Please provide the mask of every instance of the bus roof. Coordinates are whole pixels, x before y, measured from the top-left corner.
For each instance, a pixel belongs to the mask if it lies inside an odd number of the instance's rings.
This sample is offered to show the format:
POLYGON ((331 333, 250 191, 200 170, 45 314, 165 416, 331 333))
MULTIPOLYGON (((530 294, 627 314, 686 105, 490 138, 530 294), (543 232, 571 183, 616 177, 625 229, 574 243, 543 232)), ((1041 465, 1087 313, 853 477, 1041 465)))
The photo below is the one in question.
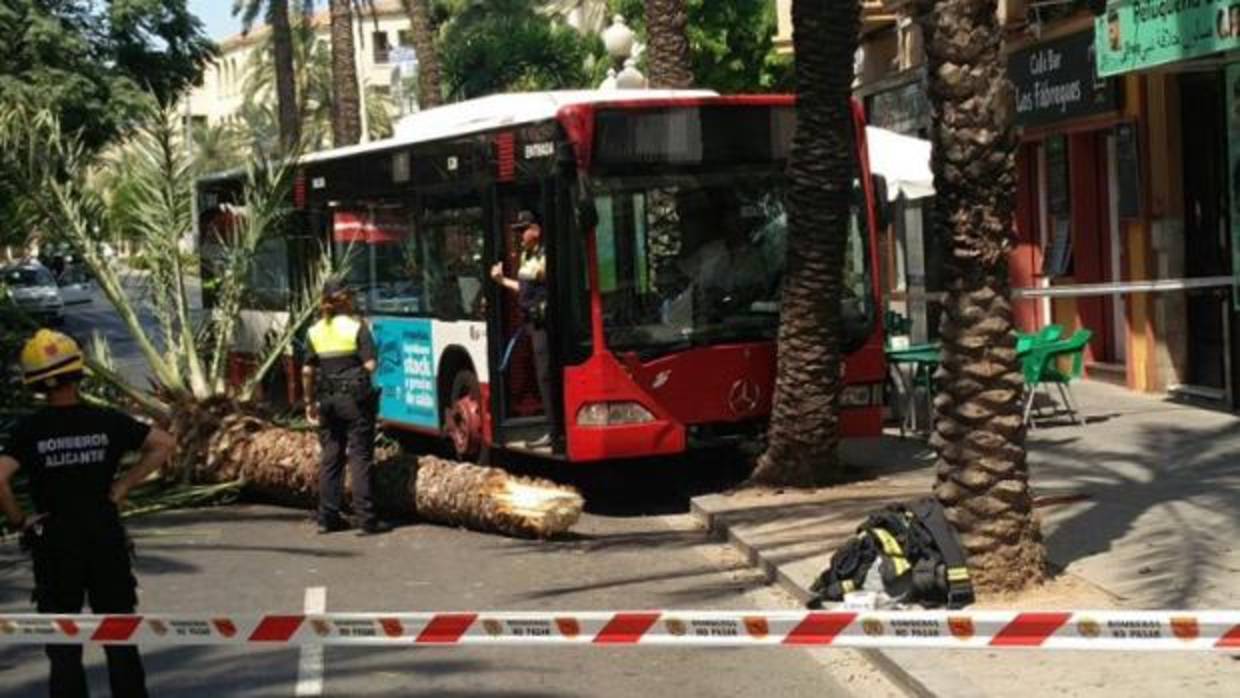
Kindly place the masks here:
MULTIPOLYGON (((720 97, 717 92, 709 90, 635 90, 595 91, 580 90, 576 91, 549 91, 500 94, 444 105, 405 117, 396 124, 393 136, 386 139, 307 154, 298 161, 309 163, 484 132, 554 119, 562 108, 570 106, 720 97)), ((210 181, 234 176, 243 170, 238 168, 201 177, 199 181, 210 181)))
POLYGON ((570 105, 712 97, 718 96, 717 92, 705 90, 655 90, 583 91, 550 91, 500 94, 449 104, 413 114, 402 119, 396 124, 393 136, 388 139, 310 154, 302 158, 302 162, 311 162, 399 146, 428 142, 554 119, 560 109, 570 105))

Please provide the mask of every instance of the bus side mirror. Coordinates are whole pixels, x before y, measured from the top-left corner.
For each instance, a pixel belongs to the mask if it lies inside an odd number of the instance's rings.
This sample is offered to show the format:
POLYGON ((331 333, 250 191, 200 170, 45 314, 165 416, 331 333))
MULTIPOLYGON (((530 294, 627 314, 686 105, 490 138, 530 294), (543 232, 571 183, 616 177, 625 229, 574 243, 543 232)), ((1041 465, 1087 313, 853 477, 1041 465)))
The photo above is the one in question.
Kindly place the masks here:
POLYGON ((872 189, 875 201, 875 206, 876 222, 878 230, 884 230, 891 224, 890 205, 888 197, 887 184, 885 178, 880 175, 874 174, 871 175, 872 185, 872 189))

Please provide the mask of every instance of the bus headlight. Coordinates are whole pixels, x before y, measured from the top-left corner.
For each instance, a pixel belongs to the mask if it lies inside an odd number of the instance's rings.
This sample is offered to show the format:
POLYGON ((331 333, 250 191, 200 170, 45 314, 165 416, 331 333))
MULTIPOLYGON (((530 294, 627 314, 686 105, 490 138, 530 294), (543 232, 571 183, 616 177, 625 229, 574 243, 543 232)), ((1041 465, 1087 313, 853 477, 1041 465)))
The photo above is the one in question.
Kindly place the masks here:
POLYGON ((576 419, 578 426, 589 427, 599 427, 647 423, 655 421, 654 415, 647 409, 637 402, 604 402, 586 404, 579 409, 576 419))

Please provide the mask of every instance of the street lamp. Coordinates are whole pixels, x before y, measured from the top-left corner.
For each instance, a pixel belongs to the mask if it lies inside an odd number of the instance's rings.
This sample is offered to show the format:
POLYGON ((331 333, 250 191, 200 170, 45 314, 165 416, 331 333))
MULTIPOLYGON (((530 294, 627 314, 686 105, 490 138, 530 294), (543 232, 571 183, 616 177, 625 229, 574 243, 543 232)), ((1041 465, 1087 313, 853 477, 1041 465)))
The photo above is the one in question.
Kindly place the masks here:
POLYGON ((602 32, 602 37, 606 51, 612 58, 614 62, 619 63, 632 56, 636 38, 635 34, 628 26, 622 15, 615 15, 612 24, 602 32))
POLYGON ((623 16, 615 15, 612 24, 600 34, 606 50, 615 65, 619 65, 623 68, 617 73, 614 66, 609 69, 607 78, 599 88, 604 90, 617 89, 643 89, 647 87, 647 80, 636 67, 637 59, 644 47, 637 44, 635 34, 628 26, 623 16))

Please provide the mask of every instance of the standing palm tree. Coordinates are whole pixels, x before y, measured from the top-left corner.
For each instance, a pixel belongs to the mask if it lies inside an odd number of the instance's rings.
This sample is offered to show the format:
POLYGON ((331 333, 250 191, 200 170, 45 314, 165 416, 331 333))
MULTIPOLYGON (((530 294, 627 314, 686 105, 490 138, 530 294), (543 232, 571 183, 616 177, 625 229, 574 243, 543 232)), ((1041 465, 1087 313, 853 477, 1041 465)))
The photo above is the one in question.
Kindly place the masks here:
POLYGON ((793 0, 797 125, 789 166, 789 232, 778 344, 778 367, 767 450, 760 458, 752 480, 763 483, 808 486, 832 482, 838 470, 838 396, 841 385, 841 300, 855 163, 855 139, 850 104, 853 62, 861 24, 858 1, 793 0))
POLYGON ((650 86, 654 88, 677 89, 686 89, 693 87, 694 79, 687 30, 688 16, 684 0, 645 0, 648 41, 648 67, 650 86))
POLYGON ((352 5, 355 0, 330 0, 332 76, 332 92, 331 117, 334 147, 354 144, 360 142, 362 129, 360 98, 356 64, 352 5))
POLYGON ((214 125, 205 125, 194 128, 192 135, 193 139, 194 166, 197 173, 206 174, 225 171, 240 166, 243 162, 241 151, 241 137, 236 128, 226 123, 219 123, 214 125))
MULTIPOLYGON (((289 19, 289 0, 234 0, 232 14, 241 16, 244 33, 248 33, 261 12, 265 9, 265 19, 272 32, 274 50, 277 103, 279 119, 281 146, 285 151, 296 150, 300 143, 300 120, 298 115, 291 29, 289 19)), ((312 10, 313 0, 305 0, 303 11, 308 15, 312 10)))
POLYGON ((402 0, 411 22, 411 32, 418 63, 418 100, 419 108, 426 109, 440 106, 443 101, 441 81, 442 70, 437 43, 437 32, 431 12, 428 0, 402 0))
MULTIPOLYGON (((294 62, 296 109, 302 146, 310 152, 329 147, 332 121, 332 57, 329 42, 318 38, 309 21, 305 17, 294 21, 291 33, 294 62)), ((277 76, 273 49, 274 37, 268 37, 250 56, 244 84, 243 120, 252 126, 265 120, 270 121, 278 136, 278 111, 271 101, 277 76), (271 119, 264 116, 266 111, 271 111, 271 119)), ((276 154, 269 147, 263 151, 270 157, 276 154)), ((259 128, 256 133, 265 134, 268 129, 259 128)), ((270 144, 277 144, 278 138, 270 144)))
POLYGON ((935 224, 948 247, 945 257, 948 283, 947 305, 940 333, 943 346, 933 445, 938 452, 936 495, 961 534, 978 587, 999 590, 1018 589, 1041 579, 1045 571, 1045 551, 1032 507, 1020 397, 1023 387, 1010 298, 1007 258, 1012 241, 1015 167, 1014 91, 1005 74, 995 0, 920 0, 919 7, 926 36, 934 124, 932 164, 936 183, 935 224))

